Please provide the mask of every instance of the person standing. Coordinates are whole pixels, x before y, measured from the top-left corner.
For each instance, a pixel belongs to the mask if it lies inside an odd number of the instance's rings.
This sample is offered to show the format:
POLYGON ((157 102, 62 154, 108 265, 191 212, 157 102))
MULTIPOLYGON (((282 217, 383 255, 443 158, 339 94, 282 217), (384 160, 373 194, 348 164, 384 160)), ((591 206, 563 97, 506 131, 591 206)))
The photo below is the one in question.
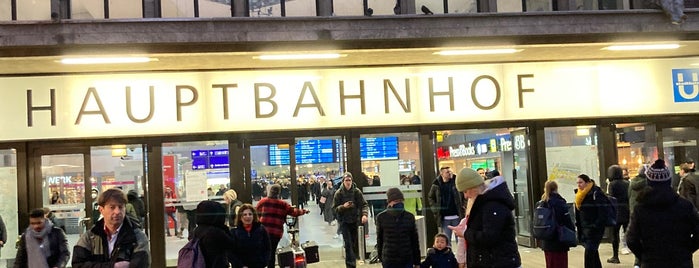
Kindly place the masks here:
POLYGON ((629 221, 630 214, 629 205, 629 182, 623 178, 623 171, 621 167, 617 165, 613 165, 609 167, 607 172, 609 181, 608 188, 608 193, 617 200, 616 219, 616 225, 612 227, 612 250, 613 256, 607 260, 607 263, 613 263, 617 264, 621 262, 618 257, 619 252, 620 237, 619 233, 621 228, 626 233, 629 221))
POLYGON ((235 243, 231 262, 233 267, 239 267, 260 268, 265 267, 269 264, 269 259, 273 254, 270 253, 270 240, 267 232, 260 222, 257 214, 254 208, 251 204, 242 204, 238 212, 235 227, 231 230, 235 243))
POLYGON ((90 230, 82 234, 73 249, 72 264, 73 268, 104 266, 119 268, 150 267, 149 240, 143 231, 132 224, 130 220, 125 217, 125 206, 127 198, 123 191, 117 188, 111 188, 101 193, 97 199, 98 207, 102 217, 90 230))
POLYGON ((301 216, 308 213, 308 210, 304 210, 292 207, 292 206, 280 198, 282 189, 279 184, 275 184, 271 186, 270 185, 268 197, 262 198, 257 204, 256 209, 260 217, 260 221, 269 235, 270 243, 270 254, 268 267, 275 267, 275 255, 278 244, 282 237, 287 215, 295 217, 301 216))
POLYGON ((345 261, 346 267, 356 267, 356 258, 358 255, 358 225, 367 223, 368 217, 368 204, 365 200, 362 193, 357 187, 353 185, 353 178, 351 173, 345 172, 342 177, 342 186, 336 192, 333 199, 333 205, 341 228, 345 251, 345 261))
POLYGON ((177 198, 174 192, 169 186, 165 186, 165 191, 164 195, 165 199, 165 224, 164 226, 166 231, 166 235, 170 237, 172 236, 170 231, 168 217, 172 220, 174 226, 175 236, 179 236, 179 223, 176 214, 176 208, 174 204, 177 198))
POLYGON ((602 216, 605 196, 600 187, 598 187, 592 179, 585 174, 580 174, 577 178, 577 188, 575 190, 576 225, 578 232, 578 240, 583 243, 585 248, 584 259, 584 268, 602 268, 598 250, 605 228, 604 218, 602 216))
POLYGON ((515 221, 513 211, 515 207, 514 199, 501 175, 485 181, 476 171, 470 168, 463 168, 456 179, 456 186, 459 192, 463 192, 463 196, 468 199, 466 210, 467 226, 464 231, 464 225, 450 226, 449 228, 454 231, 457 237, 464 237, 467 244, 466 268, 496 267, 503 268, 516 268, 521 267, 521 260, 516 239, 515 221))
POLYGON ((68 261, 70 256, 67 239, 63 230, 52 224, 52 222, 46 219, 44 214, 44 210, 40 208, 31 211, 29 217, 30 225, 22 235, 19 242, 19 246, 14 264, 14 268, 35 267, 65 267, 68 261))
MULTIPOLYGON (((648 165, 644 164, 639 167, 638 175, 631 179, 629 187, 629 200, 630 218, 631 220, 634 210, 638 203, 638 197, 651 189, 647 185, 647 179, 645 173, 648 165)), ((640 267, 640 261, 637 256, 634 256, 634 267, 640 267)), ((628 241, 627 246, 628 248, 628 241)))
POLYGON ((402 192, 397 188, 391 188, 387 190, 387 200, 388 204, 387 209, 376 216, 377 247, 379 259, 380 259, 384 268, 395 267, 395 268, 418 267, 421 259, 419 246, 418 235, 414 215, 404 209, 404 198, 402 192))
POLYGON ((226 224, 231 228, 235 227, 237 215, 239 208, 243 203, 237 199, 237 191, 231 189, 224 192, 223 197, 224 201, 226 205, 226 224))
MULTIPOLYGON (((434 214, 436 222, 443 229, 441 230, 447 237, 447 246, 451 247, 452 230, 447 226, 457 226, 462 218, 464 217, 463 198, 457 189, 455 182, 456 177, 450 167, 440 167, 440 174, 432 183, 428 196, 428 200, 430 208, 434 214)), ((481 182, 484 180, 481 176, 481 182)))
POLYGON ((199 246, 202 252, 206 264, 206 268, 229 268, 231 255, 233 252, 235 242, 228 228, 225 224, 226 218, 225 209, 220 203, 213 201, 206 200, 201 202, 197 205, 196 212, 196 221, 197 225, 191 237, 199 240, 199 246))
MULTIPOLYGON (((547 207, 552 208, 556 215, 554 215, 556 222, 559 226, 564 226, 572 230, 575 230, 575 226, 570 215, 566 200, 558 193, 558 186, 556 182, 552 180, 550 180, 545 183, 544 190, 540 202, 545 203, 547 207)), ((541 240, 541 249, 544 251, 546 264, 546 268, 568 268, 568 256, 569 246, 559 242, 559 238, 556 234, 553 238, 541 240)))
POLYGON ((691 170, 691 166, 687 163, 680 164, 680 173, 679 171, 680 179, 680 183, 678 188, 678 192, 680 196, 686 199, 692 203, 695 208, 699 209, 699 177, 694 174, 691 170))
POLYGON ((631 217, 630 225, 627 235, 627 245, 640 261, 640 267, 662 267, 685 268, 693 267, 693 254, 699 247, 699 215, 694 207, 688 200, 681 198, 671 187, 671 174, 662 159, 658 159, 646 170, 647 182, 650 190, 640 197, 631 217))
POLYGON ((333 209, 333 204, 334 190, 331 181, 328 181, 324 183, 323 182, 324 188, 321 192, 320 203, 321 209, 323 209, 323 215, 324 221, 330 225, 334 225, 335 217, 333 209))
POLYGON ((6 227, 4 222, 1 216, 0 217, 0 253, 7 241, 7 236, 6 227))

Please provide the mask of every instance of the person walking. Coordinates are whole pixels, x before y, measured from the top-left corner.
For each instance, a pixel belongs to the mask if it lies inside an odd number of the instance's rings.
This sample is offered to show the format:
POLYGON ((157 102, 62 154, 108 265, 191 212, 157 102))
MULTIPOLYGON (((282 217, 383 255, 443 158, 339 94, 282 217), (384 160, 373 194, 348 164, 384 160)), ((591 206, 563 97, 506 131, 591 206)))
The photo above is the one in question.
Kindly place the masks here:
POLYGON ((61 267, 65 267, 70 257, 70 253, 68 249, 68 244, 66 236, 62 229, 56 226, 46 218, 43 209, 39 208, 31 211, 29 215, 29 226, 20 238, 19 245, 15 259, 14 268, 37 267, 47 267, 52 268, 61 267))
POLYGON ((72 264, 73 268, 104 266, 118 268, 133 267, 150 267, 149 239, 142 230, 134 225, 125 215, 125 206, 127 202, 127 198, 123 191, 117 188, 111 188, 102 192, 97 199, 98 206, 101 217, 90 230, 82 234, 73 249, 72 264))
MULTIPOLYGON (((451 168, 446 166, 440 168, 440 174, 432 183, 428 196, 428 200, 429 206, 435 216, 435 219, 438 225, 441 226, 441 230, 447 237, 447 246, 451 247, 452 230, 447 226, 456 226, 464 216, 463 199, 462 194, 460 194, 455 185, 455 177, 451 168)), ((482 176, 480 181, 483 181, 482 176)))
POLYGON ((584 256, 584 268, 600 268, 602 267, 599 255, 599 247, 605 228, 604 218, 601 214, 603 211, 603 202, 606 197, 602 191, 588 175, 584 174, 580 174, 577 178, 577 188, 575 190, 576 225, 578 232, 578 239, 583 245, 585 249, 584 256))
POLYGON ((310 211, 295 208, 280 198, 282 189, 279 184, 275 184, 271 186, 270 185, 268 197, 262 198, 257 204, 256 209, 260 217, 260 221, 265 228, 269 236, 270 242, 269 263, 268 267, 275 267, 275 255, 278 244, 282 237, 287 216, 298 217, 308 213, 310 211))
POLYGON ((197 205, 196 212, 196 221, 197 225, 191 237, 199 240, 199 246, 204 257, 206 268, 225 268, 229 267, 234 247, 235 242, 228 228, 225 224, 226 218, 225 209, 220 203, 213 201, 206 200, 201 202, 197 205))
MULTIPOLYGON (((558 193, 558 186, 556 181, 550 180, 545 183, 543 195, 542 193, 541 202, 545 203, 545 206, 550 208, 555 212, 554 217, 556 221, 557 225, 566 227, 572 230, 575 230, 575 226, 570 215, 566 200, 558 193)), ((559 242, 559 238, 556 234, 553 238, 541 240, 541 248, 544 252, 546 264, 546 268, 568 268, 568 256, 569 246, 559 242)))
POLYGON ((262 268, 267 266, 272 255, 270 252, 271 248, 269 236, 267 232, 260 222, 254 207, 250 204, 242 204, 238 212, 235 227, 231 230, 235 242, 232 257, 232 267, 262 268))
MULTIPOLYGON (((639 167, 638 175, 631 179, 630 178, 629 192, 628 190, 629 199, 630 219, 632 218, 633 212, 638 203, 638 197, 651 189, 647 185, 647 179, 645 173, 647 169, 648 165, 644 164, 639 167)), ((634 268, 640 268, 640 261, 638 257, 634 255, 634 268)), ((628 241, 627 246, 628 248, 628 241)))
POLYGON ((463 168, 456 178, 456 187, 468 201, 466 207, 467 229, 463 225, 449 226, 449 229, 453 230, 458 237, 464 237, 467 244, 466 268, 484 268, 488 267, 511 268, 521 267, 521 260, 516 239, 515 221, 513 211, 515 207, 514 199, 501 175, 485 181, 476 171, 470 168, 463 168))
POLYGON ((379 258, 384 268, 394 268, 419 267, 421 255, 420 253, 417 229, 415 221, 415 216, 404 209, 404 197, 402 192, 397 188, 391 188, 387 190, 387 200, 388 204, 387 209, 377 215, 376 220, 377 248, 379 258))
POLYGON ((334 191, 331 180, 323 184, 325 188, 321 192, 320 205, 323 210, 323 215, 324 221, 328 223, 328 225, 334 225, 335 216, 334 214, 333 203, 334 191))
POLYGON ((671 174, 662 159, 657 159, 646 171, 647 181, 649 188, 647 192, 639 198, 638 203, 631 215, 631 219, 627 236, 627 243, 632 252, 640 259, 640 266, 645 268, 654 267, 693 268, 693 254, 699 247, 699 215, 691 202, 680 197, 671 187, 671 174))
POLYGON ((607 263, 613 263, 617 264, 621 262, 618 257, 619 252, 620 238, 619 232, 621 228, 626 233, 629 221, 630 214, 629 205, 629 182, 623 178, 623 171, 621 167, 617 165, 611 165, 607 172, 609 181, 608 188, 608 194, 617 199, 616 220, 616 225, 612 227, 611 234, 612 232, 612 249, 613 256, 607 260, 607 263))
POLYGON ((333 200, 333 205, 338 219, 338 223, 341 224, 341 231, 344 242, 345 256, 345 261, 346 267, 356 267, 356 258, 358 255, 358 225, 367 223, 368 217, 368 204, 365 200, 362 193, 353 183, 353 178, 351 173, 345 172, 342 178, 342 186, 335 193, 333 200))

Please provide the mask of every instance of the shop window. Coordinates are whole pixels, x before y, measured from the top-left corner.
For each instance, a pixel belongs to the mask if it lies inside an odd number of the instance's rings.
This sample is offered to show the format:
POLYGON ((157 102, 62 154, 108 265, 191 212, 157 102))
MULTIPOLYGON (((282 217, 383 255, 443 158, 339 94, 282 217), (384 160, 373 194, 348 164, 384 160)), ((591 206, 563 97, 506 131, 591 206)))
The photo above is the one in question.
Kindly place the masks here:
POLYGON ((624 177, 634 178, 638 173, 641 165, 651 163, 658 158, 658 154, 656 138, 656 127, 652 124, 617 124, 617 146, 618 164, 627 171, 624 177))
POLYGON ((448 6, 449 8, 448 13, 476 13, 478 12, 477 5, 477 0, 448 0, 448 6))
MULTIPOLYGON (((165 215, 159 216, 164 218, 166 249, 166 263, 170 266, 175 266, 179 249, 183 247, 194 227, 194 212, 198 203, 204 200, 215 200, 223 203, 223 193, 230 188, 229 157, 228 143, 224 140, 220 141, 206 141, 163 143, 162 150, 163 183, 162 185, 164 193, 165 215)), ((157 215, 150 215, 151 219, 157 215)), ((234 178, 242 180, 244 178, 234 178)))
POLYGON ((559 186, 559 193, 569 202, 574 202, 574 191, 577 187, 576 180, 577 176, 581 174, 586 174, 595 180, 597 185, 600 185, 599 163, 598 150, 598 138, 596 126, 571 126, 569 127, 559 127, 545 128, 545 139, 547 168, 548 180, 555 180, 559 186))
MULTIPOLYGON (((231 17, 231 5, 232 0, 218 0, 210 1, 206 0, 206 1, 202 0, 198 1, 199 5, 199 17, 205 18, 218 17, 231 17)), ((190 12, 188 9, 185 14, 189 14, 190 12)), ((180 14, 183 14, 184 12, 180 10, 180 14)), ((181 5, 177 6, 181 9, 181 5)), ((193 11, 192 12, 192 16, 194 16, 193 11)), ((189 0, 190 3, 193 0, 189 0)))
MULTIPOLYGON (((696 161, 699 160, 699 156, 697 143, 697 139, 699 139, 699 129, 694 127, 676 127, 674 128, 665 128, 662 130, 664 159, 668 167, 669 167, 673 170, 675 174, 679 173, 680 165, 690 160, 693 160, 696 166, 696 161)), ((673 184, 673 188, 677 186, 673 184)), ((672 183, 678 183, 676 181, 672 183)))
MULTIPOLYGON (((161 5, 162 15, 163 18, 177 18, 188 17, 190 18, 195 16, 194 11, 194 0, 169 0, 167 1, 161 1, 161 5)), ((208 14, 212 11, 218 9, 222 10, 223 15, 229 18, 230 14, 230 5, 226 5, 221 3, 210 1, 199 1, 199 12, 202 13, 204 12, 208 14)), ((205 17, 211 17, 210 15, 205 17)))
MULTIPOLYGON (((13 149, 0 150, 0 196, 3 200, 0 204, 0 215, 5 225, 7 233, 7 241, 9 245, 2 247, 2 254, 0 254, 0 267, 12 267, 13 263, 9 262, 16 256, 16 251, 13 245, 15 240, 18 236, 20 228, 18 225, 18 205, 17 166, 16 151, 13 149)), ((22 232, 26 226, 21 227, 22 232)))
MULTIPOLYGON (((282 15, 281 1, 285 0, 249 0, 249 13, 250 17, 281 17, 282 15)), ((284 4, 288 4, 288 0, 287 2, 284 4)))
POLYGON ((43 207, 48 208, 53 215, 51 216, 53 223, 65 231, 69 244, 74 245, 77 241, 81 231, 80 220, 86 216, 84 211, 85 205, 84 195, 85 193, 85 179, 84 154, 56 154, 54 155, 41 155, 42 193, 43 207))

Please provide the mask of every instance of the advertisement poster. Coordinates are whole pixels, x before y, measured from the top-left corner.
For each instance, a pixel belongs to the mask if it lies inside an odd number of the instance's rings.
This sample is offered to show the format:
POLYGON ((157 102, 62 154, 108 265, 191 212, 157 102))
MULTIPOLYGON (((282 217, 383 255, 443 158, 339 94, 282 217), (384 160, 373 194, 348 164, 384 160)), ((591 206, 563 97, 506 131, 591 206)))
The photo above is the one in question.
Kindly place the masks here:
POLYGON ((196 202, 208 199, 207 192, 207 182, 206 171, 185 171, 185 181, 184 185, 185 189, 185 196, 186 202, 196 202))

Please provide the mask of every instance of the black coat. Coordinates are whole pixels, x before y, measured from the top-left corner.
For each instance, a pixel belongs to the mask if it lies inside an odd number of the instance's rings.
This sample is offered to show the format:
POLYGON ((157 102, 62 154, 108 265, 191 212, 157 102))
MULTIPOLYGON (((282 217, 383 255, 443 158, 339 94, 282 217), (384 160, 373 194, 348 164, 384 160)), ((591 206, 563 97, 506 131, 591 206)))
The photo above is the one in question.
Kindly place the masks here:
MULTIPOLYGON (((604 207, 606 200, 603 192, 600 187, 593 185, 591 190, 586 194, 581 204, 580 208, 576 208, 576 225, 578 232, 578 238, 580 242, 591 241, 601 241, 605 227, 605 218, 600 216, 605 212, 604 207)), ((574 189, 576 195, 579 189, 574 189)))
MULTIPOLYGON (((521 261, 516 240, 515 222, 513 212, 515 206, 513 197, 506 184, 503 180, 499 180, 499 185, 488 184, 488 189, 481 195, 477 197, 471 209, 468 220, 468 227, 464 233, 465 238, 468 246, 467 255, 467 267, 472 268, 486 267, 489 268, 509 268, 520 267, 521 261)), ((489 182, 495 182, 498 179, 494 179, 489 182)))
POLYGON ((233 252, 234 246, 234 241, 230 233, 224 225, 212 225, 199 223, 192 236, 193 239, 199 239, 199 245, 204 257, 207 268, 225 268, 229 267, 229 258, 232 258, 229 254, 233 252))
MULTIPOLYGON (((68 249, 68 244, 66 236, 62 229, 55 226, 54 225, 48 234, 49 246, 51 254, 47 259, 47 264, 51 267, 65 267, 68 261, 69 261, 70 253, 68 249)), ((19 268, 28 267, 28 258, 33 258, 37 256, 28 256, 26 245, 26 233, 23 233, 20 239, 19 246, 15 260, 14 265, 15 268, 19 268)))
POLYGON ((427 252, 425 260, 421 263, 420 267, 423 268, 431 268, 429 267, 438 268, 457 268, 458 264, 454 254, 451 249, 452 248, 447 247, 442 250, 438 250, 434 248, 429 248, 428 252, 427 252))
POLYGON ((630 213, 629 204, 629 181, 622 178, 618 178, 620 179, 615 179, 610 182, 608 187, 610 195, 616 198, 617 202, 617 224, 625 224, 629 222, 630 213))
POLYGON ((693 205, 688 201, 682 198, 668 185, 651 187, 650 191, 641 197, 634 211, 626 236, 628 248, 641 260, 641 267, 647 268, 658 267, 688 268, 693 267, 692 255, 699 247, 699 215, 693 205))
POLYGON ((415 220, 415 216, 411 213, 404 210, 397 210, 390 208, 376 215, 377 245, 378 255, 383 263, 395 265, 401 264, 403 268, 407 264, 420 265, 420 253, 418 235, 415 220))
MULTIPOLYGON (((556 193, 551 193, 548 200, 547 205, 555 211, 555 216, 557 224, 561 226, 565 226, 575 231, 575 226, 572 220, 566 201, 560 194, 556 193)), ((541 240, 542 244, 541 247, 543 251, 560 252, 564 252, 569 250, 568 246, 563 244, 558 241, 558 237, 557 234, 554 238, 546 240, 541 240)))
POLYGON ((235 241, 235 246, 233 252, 232 263, 232 267, 238 267, 261 268, 267 266, 269 260, 271 247, 268 233, 260 223, 253 223, 252 229, 248 233, 243 226, 238 226, 232 230, 233 237, 235 241))

